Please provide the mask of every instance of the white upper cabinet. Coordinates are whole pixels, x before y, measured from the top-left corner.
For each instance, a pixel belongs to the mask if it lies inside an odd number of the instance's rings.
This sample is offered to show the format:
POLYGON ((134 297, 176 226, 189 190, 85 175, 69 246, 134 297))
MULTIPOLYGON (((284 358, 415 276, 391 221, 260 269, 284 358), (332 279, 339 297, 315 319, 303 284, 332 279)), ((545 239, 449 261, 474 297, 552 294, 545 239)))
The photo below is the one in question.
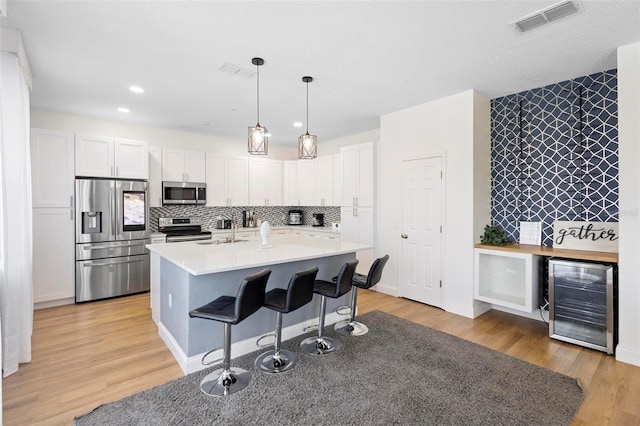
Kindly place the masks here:
POLYGON ((341 148, 342 160, 343 165, 342 168, 343 189, 341 206, 373 206, 374 198, 374 161, 373 142, 372 142, 341 148))
POLYGON ((120 178, 127 179, 148 179, 148 143, 144 141, 121 139, 109 137, 77 134, 75 138, 75 176, 120 178))
POLYGON ((206 156, 204 152, 196 151, 188 151, 177 149, 163 148, 162 153, 162 181, 187 182, 206 182, 206 156))
POLYGON ((229 202, 227 186, 227 161, 225 156, 221 156, 207 151, 206 156, 206 162, 207 206, 228 206, 229 202))
POLYGON ((227 182, 229 202, 229 206, 249 206, 249 180, 248 157, 227 157, 227 182))
POLYGON ((282 205, 283 182, 282 161, 278 160, 272 160, 261 158, 253 158, 249 157, 249 200, 251 206, 278 206, 282 205))
POLYGON ((149 163, 148 167, 149 173, 148 185, 149 205, 151 207, 158 207, 162 206, 162 147, 149 146, 149 163))
POLYGON ((298 196, 301 206, 312 206, 316 205, 315 188, 315 162, 310 160, 298 160, 298 196))
POLYGON ((116 138, 114 142, 115 168, 115 177, 119 178, 136 179, 148 179, 149 175, 148 170, 148 142, 142 141, 123 139, 116 138))
POLYGON ((333 205, 333 189, 334 179, 333 156, 326 156, 322 157, 319 157, 314 160, 315 164, 315 200, 314 205, 323 206, 329 206, 333 205))
POLYGON ((333 155, 333 169, 334 173, 333 184, 333 205, 339 205, 342 203, 343 195, 343 180, 342 176, 343 172, 342 159, 342 154, 338 153, 333 155))
POLYGON ((206 152, 206 161, 207 206, 249 206, 248 172, 248 157, 227 157, 213 153, 206 152))
POLYGON ((75 166, 76 176, 99 177, 114 177, 114 166, 115 159, 114 155, 115 149, 114 138, 97 136, 83 135, 77 134, 75 140, 75 158, 76 156, 75 166))
POLYGON ((31 146, 32 200, 34 208, 44 207, 49 208, 73 208, 74 183, 74 134, 40 129, 31 129, 31 146))
POLYGON ((298 161, 293 160, 291 161, 283 161, 283 205, 290 206, 301 206, 298 194, 298 161))
POLYGON ((185 151, 185 181, 192 182, 206 182, 206 156, 204 152, 194 151, 185 151))

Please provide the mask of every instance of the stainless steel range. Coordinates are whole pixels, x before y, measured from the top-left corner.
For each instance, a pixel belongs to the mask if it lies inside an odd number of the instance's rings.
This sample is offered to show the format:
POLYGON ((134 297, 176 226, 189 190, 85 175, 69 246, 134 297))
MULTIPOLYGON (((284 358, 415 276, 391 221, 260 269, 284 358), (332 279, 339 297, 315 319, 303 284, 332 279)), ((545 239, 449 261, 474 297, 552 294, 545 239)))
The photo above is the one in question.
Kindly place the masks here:
POLYGON ((102 179, 76 179, 75 185, 76 203, 76 302, 83 302, 148 291, 150 286, 150 268, 149 253, 145 246, 149 241, 150 232, 148 220, 149 212, 146 181, 137 181, 102 179))
POLYGON ((158 218, 159 232, 165 233, 167 235, 166 239, 167 243, 187 241, 207 240, 212 238, 212 233, 209 231, 203 231, 197 220, 192 218, 158 218))

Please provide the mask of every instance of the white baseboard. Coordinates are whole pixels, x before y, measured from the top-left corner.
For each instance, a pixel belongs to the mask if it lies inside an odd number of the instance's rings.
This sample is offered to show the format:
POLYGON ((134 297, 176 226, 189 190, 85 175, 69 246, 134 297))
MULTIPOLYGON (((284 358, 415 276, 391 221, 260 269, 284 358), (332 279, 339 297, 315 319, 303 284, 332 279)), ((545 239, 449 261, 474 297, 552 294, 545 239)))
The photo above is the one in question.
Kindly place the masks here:
POLYGON ((619 343, 616 348, 615 356, 616 360, 622 362, 640 367, 640 351, 636 348, 626 348, 619 343))
POLYGON ((36 310, 40 309, 61 306, 65 305, 74 304, 75 302, 75 297, 72 297, 68 298, 54 300, 34 303, 34 310, 36 310))
MULTIPOLYGON (((160 336, 171 352, 185 375, 207 368, 212 366, 202 365, 201 360, 204 353, 188 357, 161 322, 158 325, 158 331, 160 336)), ((254 351, 258 349, 256 342, 260 336, 257 336, 238 342, 233 343, 231 354, 233 359, 254 351)), ((282 329, 282 342, 303 334, 303 328, 317 324, 317 317, 306 321, 289 326, 282 329)), ((325 326, 334 324, 340 321, 349 318, 333 312, 325 316, 325 326)), ((211 353, 208 358, 213 360, 222 358, 222 348, 211 353)), ((264 348, 265 352, 270 348, 264 348)))
POLYGON ((395 287, 379 283, 373 287, 374 290, 381 293, 396 297, 399 297, 399 291, 397 287, 395 287))
POLYGON ((161 338, 165 343, 168 348, 176 360, 185 375, 189 373, 186 371, 187 363, 187 357, 173 337, 163 324, 162 322, 158 322, 158 333, 161 338))
POLYGON ((446 303, 445 301, 445 306, 442 306, 444 310, 451 313, 469 318, 474 318, 474 309, 473 304, 466 305, 458 304, 446 303))

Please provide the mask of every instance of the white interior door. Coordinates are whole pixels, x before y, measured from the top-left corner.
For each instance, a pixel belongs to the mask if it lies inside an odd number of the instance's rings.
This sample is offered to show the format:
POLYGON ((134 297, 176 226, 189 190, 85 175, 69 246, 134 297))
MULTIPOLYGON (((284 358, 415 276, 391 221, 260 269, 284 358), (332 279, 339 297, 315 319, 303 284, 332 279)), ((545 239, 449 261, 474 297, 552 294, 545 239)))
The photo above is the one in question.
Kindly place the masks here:
POLYGON ((402 166, 402 204, 401 245, 400 296, 438 307, 442 307, 442 293, 441 282, 442 258, 442 157, 437 157, 403 161, 402 166))

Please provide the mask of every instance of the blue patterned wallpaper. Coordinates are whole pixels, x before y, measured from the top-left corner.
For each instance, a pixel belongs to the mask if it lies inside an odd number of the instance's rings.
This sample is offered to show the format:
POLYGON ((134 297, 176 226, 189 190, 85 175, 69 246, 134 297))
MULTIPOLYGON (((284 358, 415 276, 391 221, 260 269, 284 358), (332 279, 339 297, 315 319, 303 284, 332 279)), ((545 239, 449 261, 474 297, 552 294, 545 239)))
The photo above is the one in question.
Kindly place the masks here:
POLYGON ((618 139, 617 70, 611 70, 491 100, 492 223, 503 228, 509 241, 519 241, 519 221, 542 221, 542 245, 552 245, 553 220, 618 222, 618 139))

